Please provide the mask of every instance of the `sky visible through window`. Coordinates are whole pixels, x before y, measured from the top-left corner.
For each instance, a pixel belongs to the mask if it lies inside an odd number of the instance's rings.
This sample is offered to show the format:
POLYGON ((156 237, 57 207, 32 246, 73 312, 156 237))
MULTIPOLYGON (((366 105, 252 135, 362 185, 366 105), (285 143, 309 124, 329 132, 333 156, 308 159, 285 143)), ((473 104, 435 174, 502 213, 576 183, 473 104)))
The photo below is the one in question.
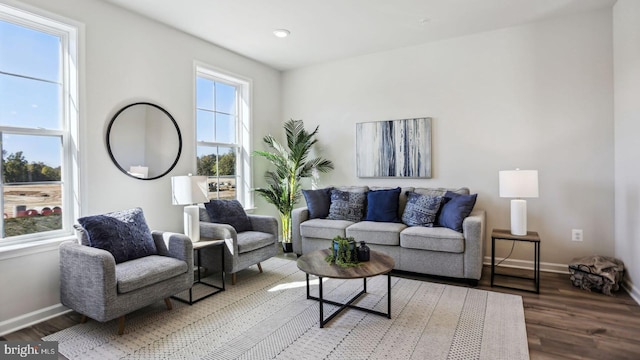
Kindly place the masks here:
MULTIPOLYGON (((0 120, 3 126, 14 126, 28 128, 39 128, 61 129, 62 108, 61 61, 61 41, 59 37, 30 29, 0 20, 0 120), (19 75, 25 77, 16 77, 5 73, 19 75)), ((61 165, 60 138, 3 134, 2 142, 7 155, 21 151, 28 162, 42 162, 51 167, 57 167, 61 165)))
MULTIPOLYGON (((236 87, 201 77, 197 77, 196 81, 197 107, 197 140, 200 141, 230 144, 236 143, 236 87)), ((198 147, 197 157, 205 155, 212 154, 215 148, 198 147)), ((228 148, 218 154, 221 155, 228 152, 228 148)))

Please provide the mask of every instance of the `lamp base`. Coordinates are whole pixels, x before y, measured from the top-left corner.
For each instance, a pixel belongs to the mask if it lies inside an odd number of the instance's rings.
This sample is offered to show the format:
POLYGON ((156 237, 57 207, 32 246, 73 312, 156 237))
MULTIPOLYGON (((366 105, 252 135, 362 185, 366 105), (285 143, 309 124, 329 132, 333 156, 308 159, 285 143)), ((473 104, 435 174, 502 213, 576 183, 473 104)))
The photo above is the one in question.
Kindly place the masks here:
POLYGON ((189 205, 184 207, 184 233, 190 238, 192 242, 197 242, 200 240, 199 221, 199 205, 189 205))
POLYGON ((527 209, 526 200, 518 199, 511 199, 511 234, 521 236, 527 235, 527 209))

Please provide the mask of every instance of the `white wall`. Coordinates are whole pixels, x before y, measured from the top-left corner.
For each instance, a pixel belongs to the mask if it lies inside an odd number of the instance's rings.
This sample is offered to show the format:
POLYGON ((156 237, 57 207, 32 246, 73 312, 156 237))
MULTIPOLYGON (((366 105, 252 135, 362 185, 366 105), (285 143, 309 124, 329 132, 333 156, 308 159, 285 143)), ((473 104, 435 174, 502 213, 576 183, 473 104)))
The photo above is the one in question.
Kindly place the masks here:
POLYGON ((640 227, 640 143, 637 138, 640 133, 640 103, 638 99, 640 92, 640 2, 633 0, 618 0, 613 9, 615 100, 614 112, 615 122, 615 237, 616 241, 615 254, 625 262, 627 284, 636 300, 640 303, 640 290, 637 285, 640 281, 640 227))
MULTIPOLYGON (((353 184, 419 186, 424 187, 468 187, 479 195, 476 207, 487 210, 487 237, 485 255, 490 256, 490 229, 509 227, 509 200, 498 197, 498 170, 519 168, 539 170, 540 197, 528 200, 529 229, 540 232, 542 268, 566 271, 566 265, 572 258, 596 253, 606 255, 614 255, 613 224, 613 127, 612 18, 608 9, 381 53, 358 57, 285 72, 283 76, 283 117, 301 119, 310 127, 320 125, 319 140, 323 155, 337 164, 334 172, 321 177, 320 186, 353 184), (433 116, 433 179, 358 179, 355 172, 355 124, 361 122, 418 117, 433 116), (584 242, 571 242, 572 228, 584 229, 584 242)), ((514 259, 532 259, 532 250, 519 243, 514 254, 514 259)), ((500 247, 498 256, 506 256, 507 247, 500 247)))
MULTIPOLYGON (((138 206, 142 207, 151 228, 182 232, 182 207, 170 205, 170 176, 195 172, 194 113, 194 59, 253 80, 253 129, 257 135, 279 130, 280 106, 280 73, 266 66, 106 3, 94 0, 25 0, 26 4, 66 17, 84 24, 81 65, 83 85, 81 89, 81 155, 83 162, 83 214, 92 214, 138 206), (164 107, 176 120, 182 132, 183 140, 182 155, 176 167, 169 175, 157 180, 147 181, 133 179, 120 172, 111 162, 105 146, 105 132, 110 118, 123 106, 136 101, 149 101, 164 107)), ((0 295, 0 334, 35 317, 47 315, 61 309, 44 310, 59 303, 58 251, 56 247, 50 247, 36 255, 20 256, 0 261, 1 288, 0 295)), ((257 183, 261 183, 263 168, 256 171, 257 183)), ((260 146, 261 135, 253 139, 254 147, 260 146)), ((3 0, 9 4, 21 5, 11 0, 3 0)))

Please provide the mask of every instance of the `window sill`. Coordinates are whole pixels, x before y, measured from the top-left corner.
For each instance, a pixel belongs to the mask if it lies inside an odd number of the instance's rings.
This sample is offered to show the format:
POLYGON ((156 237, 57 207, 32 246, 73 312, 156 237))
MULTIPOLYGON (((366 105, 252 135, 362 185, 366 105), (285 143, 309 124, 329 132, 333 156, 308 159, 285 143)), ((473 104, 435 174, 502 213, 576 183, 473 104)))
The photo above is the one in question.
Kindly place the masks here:
POLYGON ((0 247, 0 261, 13 258, 27 256, 34 254, 56 250, 57 250, 61 243, 70 240, 76 240, 76 237, 72 235, 51 239, 11 245, 0 247))

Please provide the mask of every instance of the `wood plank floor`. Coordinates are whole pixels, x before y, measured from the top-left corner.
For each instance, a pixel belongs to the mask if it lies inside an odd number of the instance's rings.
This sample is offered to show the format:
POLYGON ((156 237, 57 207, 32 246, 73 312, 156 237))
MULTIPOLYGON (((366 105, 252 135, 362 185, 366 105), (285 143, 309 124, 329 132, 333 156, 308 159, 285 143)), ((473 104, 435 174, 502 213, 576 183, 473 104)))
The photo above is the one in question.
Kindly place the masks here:
MULTIPOLYGON (((549 273, 542 273, 540 294, 504 288, 490 287, 490 268, 485 267, 483 277, 476 288, 506 293, 521 295, 523 300, 530 355, 531 359, 640 359, 640 306, 622 289, 610 297, 599 293, 592 293, 573 287, 568 280, 568 275, 549 273)), ((0 338, 2 340, 36 341, 47 335, 77 324, 81 316, 74 312, 54 318, 0 338)), ((465 283, 449 279, 429 277, 399 272, 394 275, 399 276, 460 286, 469 286, 465 283)), ((279 255, 294 260, 295 256, 288 255, 279 255)))

